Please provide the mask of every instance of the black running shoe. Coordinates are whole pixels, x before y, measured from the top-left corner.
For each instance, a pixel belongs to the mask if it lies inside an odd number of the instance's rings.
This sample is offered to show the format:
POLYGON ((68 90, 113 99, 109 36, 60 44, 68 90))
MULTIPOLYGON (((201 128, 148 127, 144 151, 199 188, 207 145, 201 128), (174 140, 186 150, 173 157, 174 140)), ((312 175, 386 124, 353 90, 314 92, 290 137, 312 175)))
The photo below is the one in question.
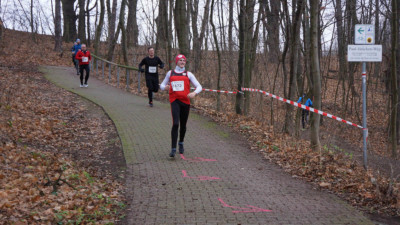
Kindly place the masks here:
POLYGON ((182 154, 184 153, 184 148, 183 143, 179 143, 179 153, 182 154))
POLYGON ((177 149, 172 149, 169 155, 169 156, 173 158, 174 156, 175 158, 176 150, 177 149))

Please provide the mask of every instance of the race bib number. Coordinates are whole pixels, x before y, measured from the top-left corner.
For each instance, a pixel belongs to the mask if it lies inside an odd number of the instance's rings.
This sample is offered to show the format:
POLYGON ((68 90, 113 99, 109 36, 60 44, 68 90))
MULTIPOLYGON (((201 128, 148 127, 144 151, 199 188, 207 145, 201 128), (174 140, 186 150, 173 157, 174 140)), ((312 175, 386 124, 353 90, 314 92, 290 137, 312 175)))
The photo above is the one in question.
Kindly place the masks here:
POLYGON ((82 62, 88 62, 88 57, 82 57, 82 62))
POLYGON ((157 67, 153 66, 149 66, 148 70, 150 70, 147 72, 152 73, 157 73, 157 67))
POLYGON ((173 81, 172 83, 171 81, 171 86, 174 92, 175 91, 184 91, 184 81, 173 81))

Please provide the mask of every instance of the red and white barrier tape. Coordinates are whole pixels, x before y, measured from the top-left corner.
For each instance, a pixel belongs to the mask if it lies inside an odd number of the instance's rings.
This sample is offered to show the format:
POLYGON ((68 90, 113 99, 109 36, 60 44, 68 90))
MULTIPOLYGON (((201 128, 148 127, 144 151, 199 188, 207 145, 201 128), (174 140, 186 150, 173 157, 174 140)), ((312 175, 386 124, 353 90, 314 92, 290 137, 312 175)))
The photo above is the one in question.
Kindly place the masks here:
MULTIPOLYGON (((258 92, 276 99, 281 101, 307 110, 311 112, 317 113, 323 116, 325 116, 336 120, 361 129, 366 129, 368 133, 368 129, 364 128, 361 126, 333 115, 314 108, 286 99, 258 89, 246 88, 242 88, 242 89, 243 90, 238 92, 240 93, 244 93, 242 91, 256 92, 258 92)), ((234 94, 239 93, 236 91, 212 90, 214 89, 201 89, 204 91, 222 93, 234 94)), ((195 88, 190 88, 193 89, 195 88)))
MULTIPOLYGON (((214 92, 221 93, 235 94, 238 92, 234 91, 227 91, 221 90, 207 89, 202 89, 202 91, 214 92)), ((196 88, 191 88, 192 90, 196 88)))
POLYGON ((264 91, 257 89, 246 88, 242 88, 242 91, 257 92, 258 92, 276 99, 284 102, 307 110, 311 112, 317 113, 324 116, 328 117, 347 124, 350 125, 363 129, 365 129, 361 126, 351 122, 322 111, 311 107, 306 106, 302 104, 280 97, 264 91))

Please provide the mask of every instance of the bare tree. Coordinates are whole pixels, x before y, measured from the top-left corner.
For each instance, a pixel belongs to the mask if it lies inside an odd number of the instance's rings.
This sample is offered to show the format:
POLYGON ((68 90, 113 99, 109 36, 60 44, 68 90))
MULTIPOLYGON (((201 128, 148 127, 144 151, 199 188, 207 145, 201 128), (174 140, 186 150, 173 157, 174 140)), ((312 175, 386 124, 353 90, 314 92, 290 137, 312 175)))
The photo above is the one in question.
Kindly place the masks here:
POLYGON ((391 32, 392 36, 391 63, 391 79, 392 86, 391 117, 390 130, 391 154, 393 158, 397 158, 397 133, 396 135, 397 130, 396 125, 398 115, 397 105, 399 104, 398 99, 398 89, 397 66, 397 60, 398 40, 399 24, 398 17, 397 0, 392 0, 392 14, 391 21, 392 27, 391 32))
POLYGON ((229 0, 229 11, 228 28, 228 44, 229 52, 232 52, 233 50, 234 45, 233 38, 233 10, 234 0, 229 0))
POLYGON ((117 0, 113 0, 112 9, 111 8, 110 4, 110 0, 107 0, 107 4, 108 20, 108 49, 107 60, 112 61, 114 50, 114 46, 113 46, 116 40, 115 39, 115 28, 116 24, 117 6, 117 0))
MULTIPOLYGON (((258 40, 259 26, 261 19, 261 10, 259 10, 258 17, 256 21, 256 25, 254 30, 254 19, 253 19, 255 4, 255 0, 240 0, 239 27, 239 49, 238 72, 238 90, 241 90, 242 86, 250 87, 251 83, 252 73, 253 67, 255 60, 255 56, 258 40)), ((244 98, 244 106, 242 112, 242 97, 239 92, 236 96, 236 101, 235 105, 236 113, 241 114, 247 115, 249 111, 250 103, 250 93, 245 91, 244 98)))
POLYGON ((100 0, 100 14, 99 23, 96 28, 95 39, 94 46, 95 50, 95 54, 98 54, 99 47, 101 35, 104 23, 105 7, 105 0, 100 0))
POLYGON ((85 14, 85 0, 78 0, 79 11, 78 18, 78 38, 80 38, 83 43, 86 43, 86 37, 85 14))
MULTIPOLYGON (((211 4, 211 8, 210 23, 212 27, 213 32, 213 36, 216 49, 218 58, 218 66, 217 85, 217 90, 221 89, 220 88, 221 70, 221 54, 219 48, 217 36, 216 29, 213 20, 214 2, 214 0, 212 0, 211 4)), ((217 111, 220 111, 220 93, 217 93, 217 111)))
POLYGON ((190 47, 189 38, 188 21, 189 23, 188 18, 186 14, 186 5, 187 1, 185 0, 176 0, 175 5, 174 16, 176 32, 177 32, 177 38, 178 40, 180 53, 184 54, 187 58, 190 57, 190 47))
POLYGON ((279 27, 279 22, 280 16, 279 18, 280 6, 280 1, 271 0, 268 4, 268 0, 263 0, 264 11, 265 11, 267 19, 266 27, 268 35, 266 44, 268 47, 268 58, 270 62, 272 62, 276 63, 279 58, 280 50, 279 45, 280 47, 279 38, 279 31, 280 31, 279 27))
POLYGON ((63 39, 66 42, 73 41, 76 37, 76 28, 75 24, 77 18, 74 10, 74 6, 75 0, 60 0, 62 1, 63 19, 64 20, 63 39))
POLYGON ((62 45, 61 26, 61 0, 55 0, 55 18, 54 22, 55 30, 55 44, 54 51, 62 51, 62 45))
MULTIPOLYGON (((298 93, 297 89, 298 61, 299 55, 300 35, 301 15, 303 11, 304 1, 302 0, 297 0, 297 9, 293 17, 292 22, 292 26, 290 38, 290 67, 289 90, 289 94, 288 98, 293 100, 296 96, 294 95, 298 93)), ((283 129, 285 133, 289 133, 291 128, 293 127, 293 115, 292 117, 293 107, 287 103, 286 107, 286 111, 284 129, 283 129)))
MULTIPOLYGON (((311 73, 313 81, 313 92, 314 102, 313 104, 315 108, 320 109, 321 103, 321 87, 320 68, 319 61, 318 38, 318 28, 319 6, 319 0, 310 0, 310 30, 311 34, 310 36, 311 42, 310 46, 311 62, 311 73)), ((320 141, 319 137, 320 123, 320 114, 314 114, 311 120, 311 146, 313 150, 320 150, 320 141)))
MULTIPOLYGON (((128 0, 128 12, 127 29, 126 27, 127 33, 127 45, 129 48, 138 44, 138 33, 139 33, 136 15, 137 9, 137 4, 138 0, 128 0)), ((164 0, 165 1, 160 1, 160 4, 162 4, 161 2, 165 3, 166 5, 166 1, 164 0)))
POLYGON ((191 17, 192 24, 193 42, 194 60, 193 72, 197 71, 201 64, 201 52, 202 54, 201 48, 205 34, 205 30, 208 23, 208 19, 209 11, 210 0, 206 0, 203 16, 203 20, 202 21, 200 31, 200 35, 197 26, 198 10, 199 0, 189 0, 190 4, 189 3, 192 19, 191 17))

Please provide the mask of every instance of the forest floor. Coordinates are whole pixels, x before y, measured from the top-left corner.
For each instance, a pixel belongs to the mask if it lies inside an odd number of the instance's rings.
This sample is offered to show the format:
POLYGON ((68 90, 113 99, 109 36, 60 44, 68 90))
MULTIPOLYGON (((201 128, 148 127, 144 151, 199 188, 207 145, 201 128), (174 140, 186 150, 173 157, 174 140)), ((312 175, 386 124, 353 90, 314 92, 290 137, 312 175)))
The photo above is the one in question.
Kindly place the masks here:
MULTIPOLYGON (((124 169, 121 145, 111 121, 92 104, 54 86, 44 79, 41 73, 37 73, 37 66, 42 65, 72 66, 69 45, 64 47, 64 53, 52 52, 53 42, 50 36, 37 36, 37 43, 32 42, 30 34, 6 30, 5 41, 0 52, 1 76, 1 149, 1 182, 15 181, 4 189, 0 189, 0 194, 3 198, 0 202, 0 220, 24 220, 30 222, 53 221, 97 221, 105 223, 109 221, 118 221, 124 208, 123 185, 124 169), (26 179, 16 179, 28 169, 36 168, 31 165, 31 155, 36 160, 35 165, 39 165, 40 170, 30 172, 39 176, 25 175, 36 184, 35 190, 27 188, 26 179), (71 201, 70 208, 60 208, 54 196, 71 201), (106 152, 112 150, 114 156, 109 162, 104 164, 106 152), (44 115, 53 118, 51 124, 40 120, 44 115), (94 151, 88 155, 79 151, 82 147, 94 151), (104 145, 100 144, 101 140, 116 140, 104 145), (62 141, 61 136, 71 137, 62 141), (108 209, 116 208, 120 209, 112 212, 108 209), (21 202, 29 202, 29 204, 17 204, 21 202), (48 210, 50 206, 57 210, 48 210), (47 140, 44 145, 40 140, 47 140), (76 165, 82 165, 79 170, 76 165), (16 192, 13 187, 18 187, 16 192)), ((319 152, 313 152, 309 149, 308 130, 302 132, 301 140, 282 134, 273 127, 261 123, 256 120, 229 113, 221 113, 209 108, 210 99, 200 97, 193 107, 202 113, 244 135, 252 145, 252 149, 262 152, 265 158, 277 164, 294 177, 311 182, 318 188, 325 189, 339 196, 360 209, 370 214, 372 219, 388 224, 397 224, 400 219, 400 200, 399 161, 390 159, 379 154, 371 154, 369 164, 370 168, 367 172, 362 168, 360 152, 353 150, 359 147, 343 140, 338 129, 333 133, 322 129, 321 138, 324 148, 319 152)), ((158 95, 158 100, 166 100, 166 95, 158 95)))

